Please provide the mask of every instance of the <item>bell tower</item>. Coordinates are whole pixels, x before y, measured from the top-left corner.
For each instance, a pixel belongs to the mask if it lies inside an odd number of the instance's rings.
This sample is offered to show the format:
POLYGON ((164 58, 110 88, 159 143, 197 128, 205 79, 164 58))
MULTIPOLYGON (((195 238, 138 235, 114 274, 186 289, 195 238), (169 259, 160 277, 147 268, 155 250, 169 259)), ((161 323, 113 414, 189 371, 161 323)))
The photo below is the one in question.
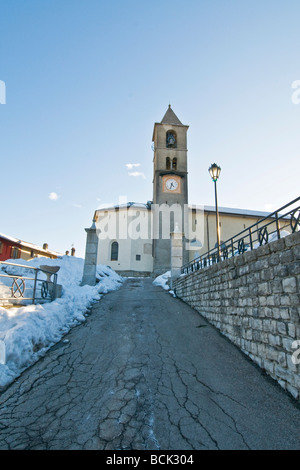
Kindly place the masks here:
MULTIPOLYGON (((169 105, 169 106, 161 122, 154 124, 153 137, 154 158, 153 159, 153 194, 154 214, 153 222, 154 230, 153 244, 154 274, 158 275, 170 270, 171 260, 171 244, 170 233, 176 229, 184 232, 185 214, 185 208, 187 210, 188 199, 187 168, 187 131, 189 126, 183 125, 169 105)), ((184 249, 183 257, 184 263, 187 262, 187 254, 184 249)))

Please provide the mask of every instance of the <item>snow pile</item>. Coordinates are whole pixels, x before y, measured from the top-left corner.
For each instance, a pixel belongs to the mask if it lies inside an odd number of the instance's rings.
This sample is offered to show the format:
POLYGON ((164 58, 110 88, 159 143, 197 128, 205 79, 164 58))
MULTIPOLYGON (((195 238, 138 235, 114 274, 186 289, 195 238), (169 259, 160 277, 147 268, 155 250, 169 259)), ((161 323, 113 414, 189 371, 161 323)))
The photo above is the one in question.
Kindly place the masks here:
MULTIPOLYGON (((29 304, 22 307, 0 308, 0 388, 8 385, 25 369, 32 364, 48 350, 51 346, 57 342, 74 326, 85 320, 85 315, 88 308, 105 293, 117 289, 122 285, 123 279, 107 266, 97 265, 97 277, 98 283, 94 286, 80 286, 84 264, 84 260, 76 257, 62 256, 64 257, 52 260, 47 258, 36 258, 29 261, 20 260, 20 264, 37 267, 44 265, 61 267, 57 274, 57 282, 62 285, 62 297, 51 302, 35 305, 29 304)), ((3 265, 2 269, 8 274, 28 275, 28 268, 19 268, 3 265)), ((7 279, 0 278, 0 291, 5 292, 7 288, 7 279)), ((6 260, 11 263, 16 260, 6 260)))
POLYGON ((172 272, 168 271, 163 274, 155 278, 153 282, 154 285, 159 286, 166 290, 170 290, 169 283, 171 277, 171 273, 172 272))
POLYGON ((176 297, 175 291, 171 290, 169 285, 171 280, 171 271, 167 271, 154 279, 153 284, 156 286, 162 287, 163 289, 168 291, 173 297, 176 297))
POLYGON ((175 291, 171 290, 169 285, 171 278, 171 271, 168 271, 163 274, 155 278, 153 282, 154 285, 161 287, 165 290, 166 290, 174 297, 176 297, 175 291))
MULTIPOLYGON (((274 232, 270 234, 268 238, 268 243, 270 243, 279 239, 278 238, 277 232, 274 232)), ((283 238, 289 235, 291 233, 285 230, 281 230, 280 233, 280 238, 283 238)), ((253 248, 255 249, 261 246, 260 245, 258 242, 254 244, 253 248)))
POLYGON ((117 288, 120 287, 120 283, 121 283, 125 280, 109 267, 105 265, 98 265, 96 269, 96 278, 98 282, 98 292, 104 294, 117 288))

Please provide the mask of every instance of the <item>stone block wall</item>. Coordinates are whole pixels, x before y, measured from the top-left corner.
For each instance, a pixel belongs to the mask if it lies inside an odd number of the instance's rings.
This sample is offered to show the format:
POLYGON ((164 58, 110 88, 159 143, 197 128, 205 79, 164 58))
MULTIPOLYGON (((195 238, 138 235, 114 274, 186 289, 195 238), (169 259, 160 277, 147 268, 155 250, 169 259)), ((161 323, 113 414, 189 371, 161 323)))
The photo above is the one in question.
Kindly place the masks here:
POLYGON ((187 275, 183 275, 172 283, 178 297, 193 307, 263 369, 296 399, 300 399, 300 363, 300 350, 300 319, 300 231, 251 251, 187 275))

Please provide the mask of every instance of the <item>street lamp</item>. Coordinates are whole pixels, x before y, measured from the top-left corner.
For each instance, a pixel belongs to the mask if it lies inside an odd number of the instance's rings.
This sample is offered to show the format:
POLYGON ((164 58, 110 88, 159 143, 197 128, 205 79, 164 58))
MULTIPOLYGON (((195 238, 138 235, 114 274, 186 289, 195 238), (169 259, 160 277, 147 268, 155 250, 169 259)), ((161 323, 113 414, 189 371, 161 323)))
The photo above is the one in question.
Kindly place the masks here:
POLYGON ((221 169, 216 163, 215 163, 210 166, 209 171, 211 177, 214 182, 215 190, 215 196, 216 216, 216 229, 217 235, 218 255, 218 256, 219 261, 221 257, 220 246, 220 236, 219 215, 218 210, 217 189, 217 181, 220 175, 221 169))

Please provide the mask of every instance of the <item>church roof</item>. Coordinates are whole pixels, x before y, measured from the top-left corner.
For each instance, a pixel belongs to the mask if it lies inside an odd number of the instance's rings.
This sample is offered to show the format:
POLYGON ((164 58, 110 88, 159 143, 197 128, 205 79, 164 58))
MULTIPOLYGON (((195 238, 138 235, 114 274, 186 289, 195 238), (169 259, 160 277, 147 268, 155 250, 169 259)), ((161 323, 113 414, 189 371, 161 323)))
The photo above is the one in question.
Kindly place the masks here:
MULTIPOLYGON (((266 212, 251 210, 242 209, 226 207, 219 207, 219 212, 224 215, 234 215, 259 218, 263 218, 273 215, 268 212, 266 212)), ((123 204, 115 205, 110 205, 101 207, 96 210, 96 212, 98 211, 122 209, 136 208, 148 210, 151 210, 152 201, 149 201, 146 203, 128 202, 123 204)), ((189 210, 196 209, 200 211, 206 212, 215 212, 215 206, 189 204, 188 206, 189 210)))
POLYGON ((127 202, 128 203, 113 205, 107 205, 99 207, 96 211, 117 210, 123 209, 136 208, 143 209, 147 210, 151 208, 151 204, 150 201, 147 203, 127 202))
POLYGON ((161 124, 180 125, 182 125, 181 121, 178 118, 174 112, 171 107, 171 105, 170 104, 161 122, 161 124))

